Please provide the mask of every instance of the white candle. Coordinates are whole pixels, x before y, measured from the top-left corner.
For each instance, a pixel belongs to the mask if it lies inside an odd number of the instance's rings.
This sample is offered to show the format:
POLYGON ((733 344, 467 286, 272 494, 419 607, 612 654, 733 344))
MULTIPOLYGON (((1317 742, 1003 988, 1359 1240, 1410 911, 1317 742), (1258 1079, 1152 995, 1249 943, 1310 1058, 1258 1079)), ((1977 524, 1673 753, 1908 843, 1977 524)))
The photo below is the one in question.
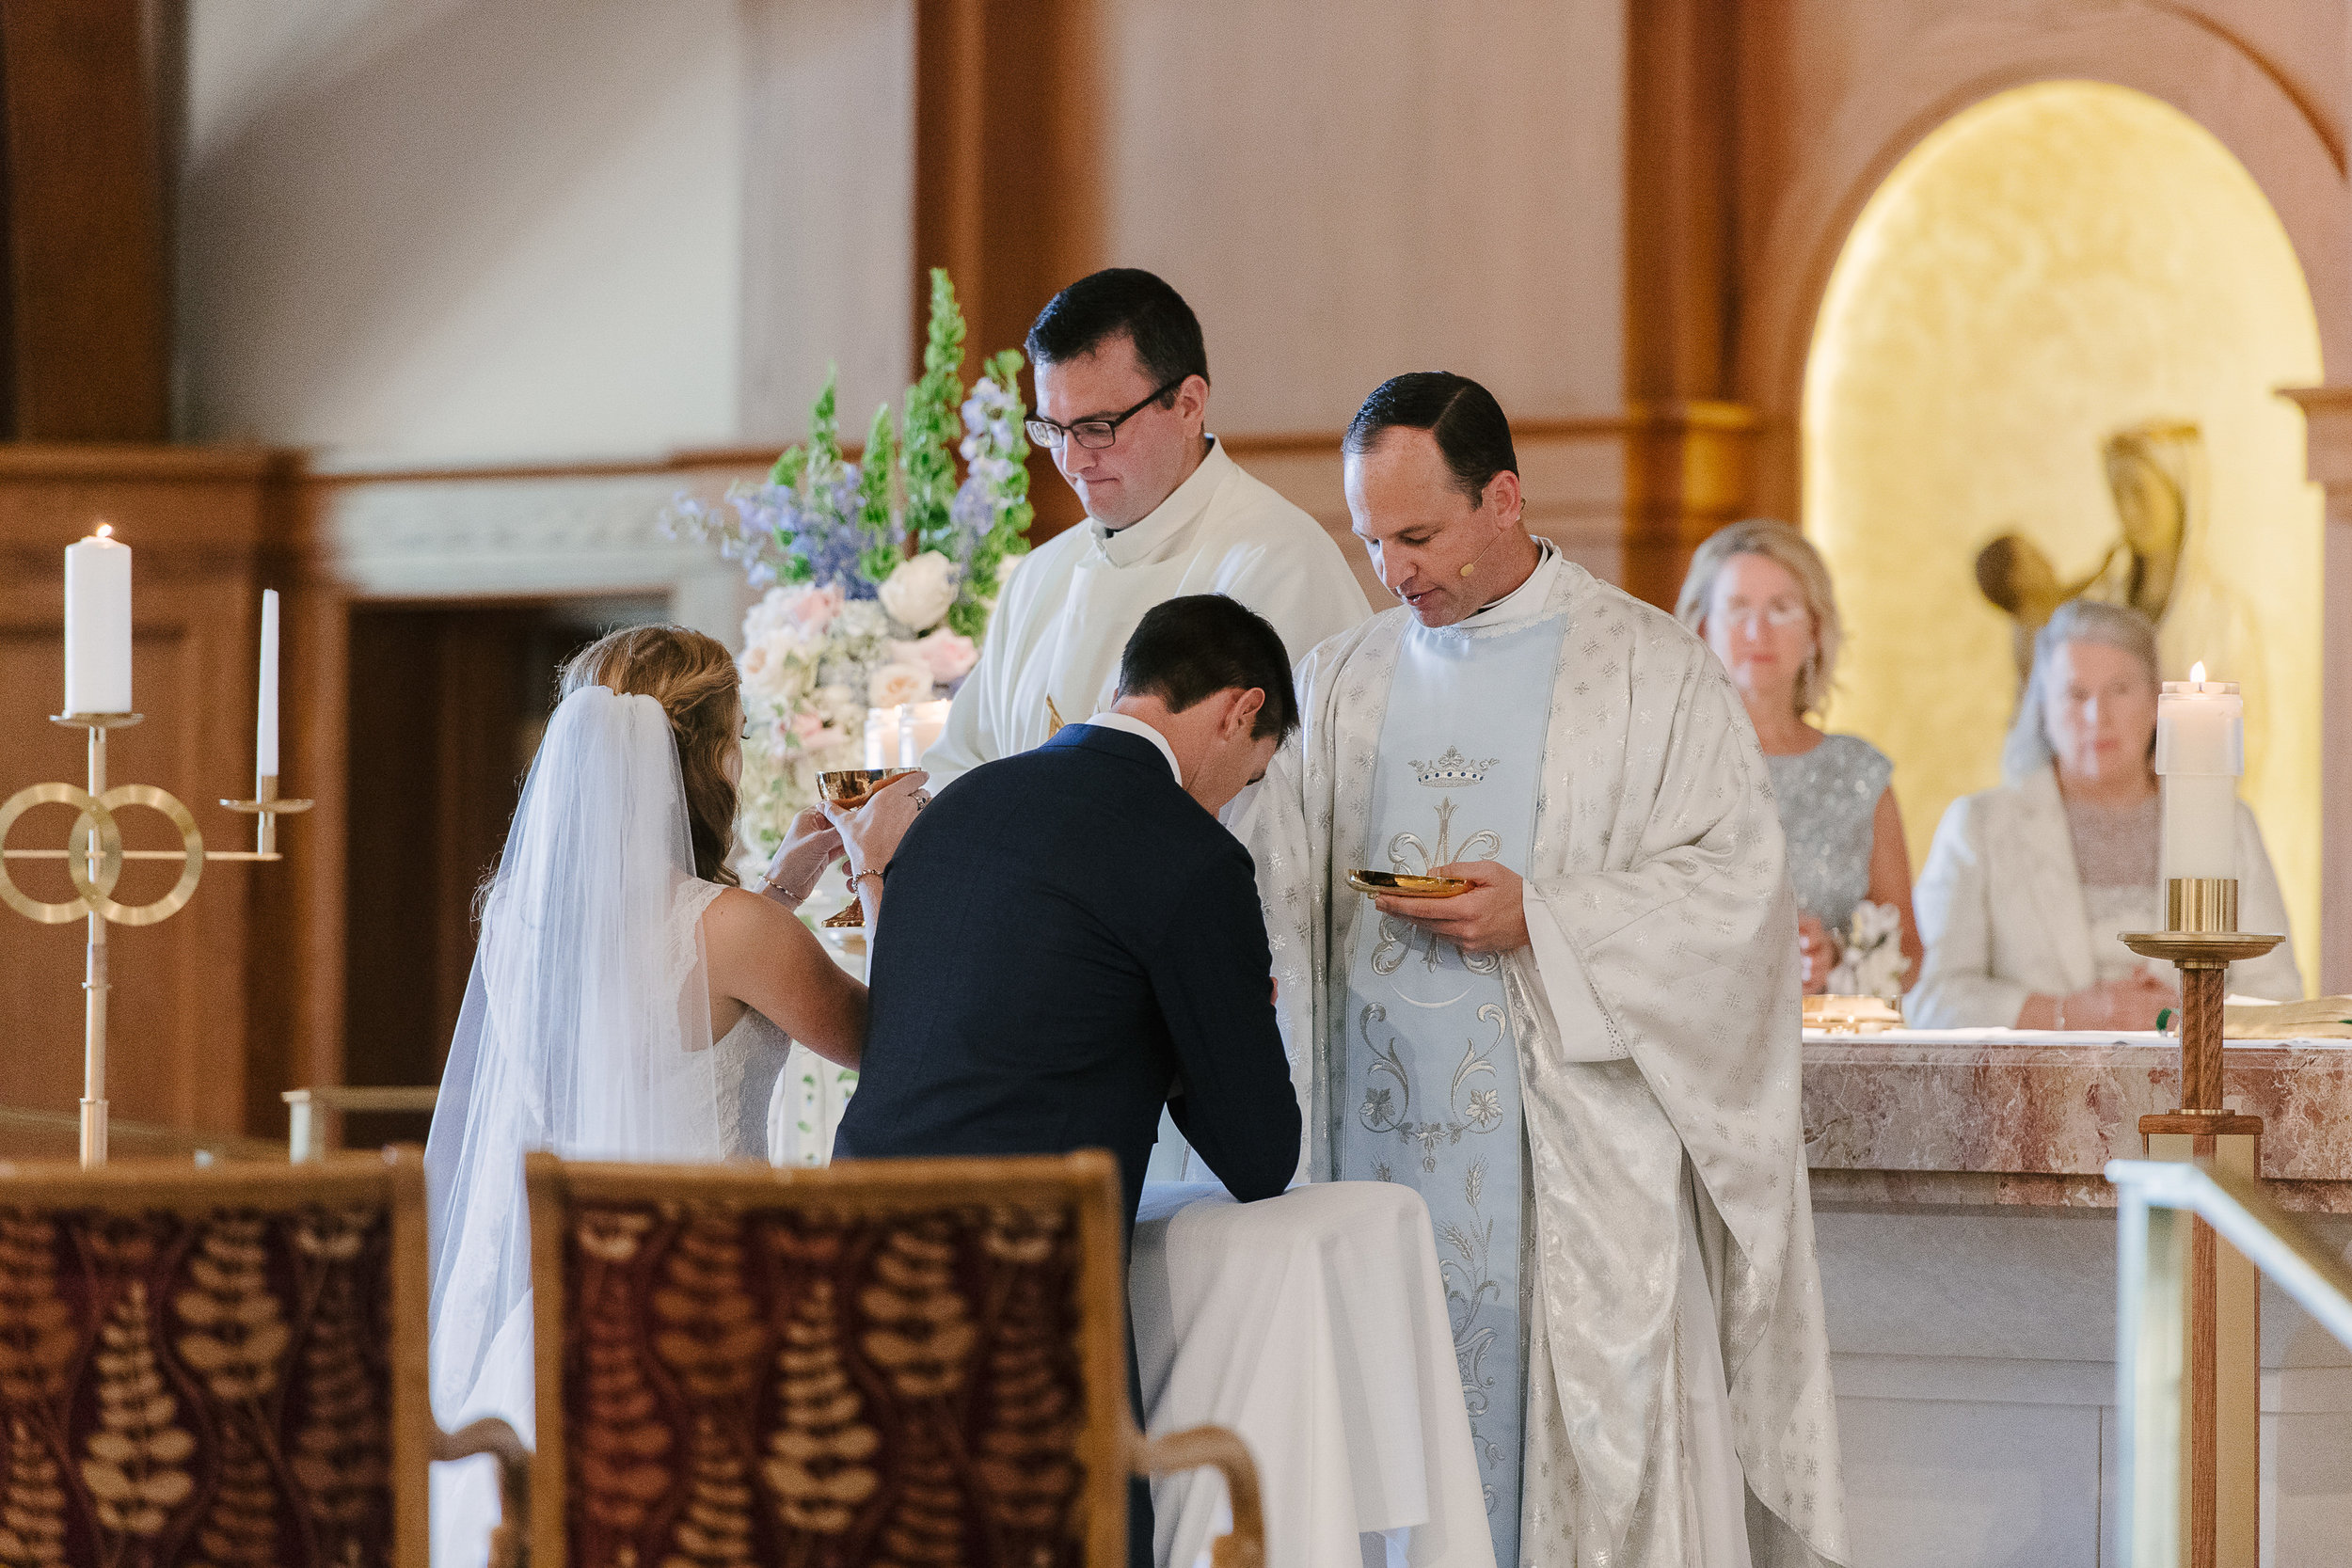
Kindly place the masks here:
POLYGON ((2160 875, 2166 879, 2236 877, 2236 781, 2243 771, 2243 705, 2236 683, 2206 681, 2201 662, 2193 668, 2189 682, 2165 682, 2159 699, 2154 764, 2162 782, 2160 875))
POLYGON ((920 766, 922 757, 939 738, 944 731, 951 706, 949 699, 937 699, 913 705, 906 733, 904 765, 911 767, 920 766))
POLYGON ((256 749, 257 799, 261 798, 259 781, 278 775, 278 719, 279 600, 276 590, 265 590, 262 594, 261 629, 256 749))
POLYGON ((902 742, 901 738, 903 705, 888 707, 869 707, 866 714, 865 740, 865 767, 869 769, 879 769, 898 765, 901 753, 902 742))
POLYGON ((65 554, 65 713, 72 714, 132 712, 132 549, 112 538, 110 525, 101 524, 96 533, 67 547, 65 554))

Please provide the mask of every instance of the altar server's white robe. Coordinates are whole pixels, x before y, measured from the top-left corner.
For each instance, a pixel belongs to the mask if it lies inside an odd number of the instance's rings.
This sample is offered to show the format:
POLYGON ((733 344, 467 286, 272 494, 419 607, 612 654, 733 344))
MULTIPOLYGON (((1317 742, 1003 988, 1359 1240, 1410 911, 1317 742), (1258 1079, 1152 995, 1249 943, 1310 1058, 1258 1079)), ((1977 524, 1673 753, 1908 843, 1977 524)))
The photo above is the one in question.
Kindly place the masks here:
POLYGON ((922 759, 935 790, 983 762, 1034 749, 1052 734, 1047 697, 1066 721, 1076 723, 1112 705, 1123 646, 1145 612, 1170 597, 1224 593, 1268 619, 1295 659, 1319 642, 1363 621, 1371 611, 1365 594, 1333 539, 1312 517, 1245 472, 1214 438, 1202 463, 1157 509, 1115 534, 1091 522, 1068 530, 1022 560, 992 621, 980 659, 956 696, 945 731, 922 759))
MULTIPOLYGON (((1549 707, 1527 898, 1534 944, 1505 956, 1504 977, 1519 1060, 1534 1208, 1525 1268, 1530 1366, 1520 1554, 1527 1564, 1672 1568, 1710 1560, 1722 1507, 1700 1461, 1724 1401, 1693 1396, 1687 1381, 1714 1370, 1677 1329, 1704 1317, 1683 1294, 1701 1279, 1711 1302, 1756 1566, 1846 1560, 1842 1488, 1799 1109, 1801 982, 1778 819, 1755 735, 1718 660, 1677 622, 1549 556, 1534 589, 1568 618, 1551 689, 1526 694, 1549 707)), ((1384 865, 1366 842, 1372 775, 1408 611, 1397 609, 1320 646, 1299 667, 1304 733, 1285 749, 1237 826, 1260 865, 1284 1026, 1309 1112, 1309 1169, 1328 1177, 1339 1119, 1354 1111, 1342 1031, 1351 954, 1371 905, 1344 885, 1348 868, 1384 865)))

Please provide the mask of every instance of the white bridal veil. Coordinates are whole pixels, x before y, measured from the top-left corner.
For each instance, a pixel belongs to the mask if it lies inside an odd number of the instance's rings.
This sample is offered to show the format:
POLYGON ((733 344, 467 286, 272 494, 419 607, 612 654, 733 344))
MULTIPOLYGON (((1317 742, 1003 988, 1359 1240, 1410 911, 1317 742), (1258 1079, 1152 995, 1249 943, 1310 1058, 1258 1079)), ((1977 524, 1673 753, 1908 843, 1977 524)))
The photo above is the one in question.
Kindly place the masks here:
MULTIPOLYGON (((695 879, 682 781, 668 717, 656 700, 588 685, 561 701, 533 762, 484 909, 477 952, 431 1128, 425 1162, 432 1272, 430 1305, 431 1406, 443 1426, 495 1414, 532 1438, 530 1243, 520 1160, 531 1148, 597 1159, 714 1159, 721 1146, 699 918, 719 888, 695 879)), ((445 1521, 437 1486, 436 1560, 439 1563, 445 1521)))

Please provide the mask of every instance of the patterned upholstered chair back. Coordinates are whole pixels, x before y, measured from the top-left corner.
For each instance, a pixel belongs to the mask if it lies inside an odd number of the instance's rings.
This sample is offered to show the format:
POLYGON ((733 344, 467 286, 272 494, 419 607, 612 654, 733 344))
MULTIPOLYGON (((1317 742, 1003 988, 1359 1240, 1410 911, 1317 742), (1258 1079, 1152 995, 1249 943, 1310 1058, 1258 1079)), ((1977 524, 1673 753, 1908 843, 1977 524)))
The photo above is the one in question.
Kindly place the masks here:
POLYGON ((854 1162, 821 1169, 575 1164, 533 1155, 530 1164, 538 1370, 532 1557, 537 1568, 771 1563, 834 1568, 893 1563, 914 1568, 1078 1568, 1124 1562, 1125 1479, 1136 1448, 1128 1416, 1118 1175, 1109 1156, 1091 1151, 1063 1158, 854 1162))
POLYGON ((76 1564, 217 1564, 224 1568, 423 1568, 426 1560, 425 1472, 431 1443, 424 1352, 426 1278, 421 1172, 411 1154, 297 1167, 123 1164, 87 1172, 74 1165, 0 1164, 0 1563, 11 1568, 76 1564))

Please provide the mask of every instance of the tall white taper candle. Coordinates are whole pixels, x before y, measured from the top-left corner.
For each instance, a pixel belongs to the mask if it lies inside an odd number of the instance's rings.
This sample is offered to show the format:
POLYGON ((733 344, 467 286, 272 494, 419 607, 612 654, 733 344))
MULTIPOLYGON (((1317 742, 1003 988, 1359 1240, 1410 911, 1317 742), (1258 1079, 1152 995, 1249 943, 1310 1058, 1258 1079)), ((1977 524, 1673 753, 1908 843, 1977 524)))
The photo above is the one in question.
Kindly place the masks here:
POLYGON ((97 532, 66 547, 64 565, 65 597, 65 713, 129 713, 132 709, 132 550, 111 537, 111 525, 100 524, 97 532))
POLYGON ((257 799, 262 799, 260 780, 277 777, 278 768, 279 599, 276 590, 265 590, 262 594, 261 629, 256 747, 257 799))
POLYGON ((2236 683, 2205 681, 2202 663, 2194 666, 2189 682, 2165 682, 2159 699, 2154 764, 2162 782, 2160 876, 2167 879, 2236 877, 2236 781, 2244 770, 2243 705, 2236 683))

